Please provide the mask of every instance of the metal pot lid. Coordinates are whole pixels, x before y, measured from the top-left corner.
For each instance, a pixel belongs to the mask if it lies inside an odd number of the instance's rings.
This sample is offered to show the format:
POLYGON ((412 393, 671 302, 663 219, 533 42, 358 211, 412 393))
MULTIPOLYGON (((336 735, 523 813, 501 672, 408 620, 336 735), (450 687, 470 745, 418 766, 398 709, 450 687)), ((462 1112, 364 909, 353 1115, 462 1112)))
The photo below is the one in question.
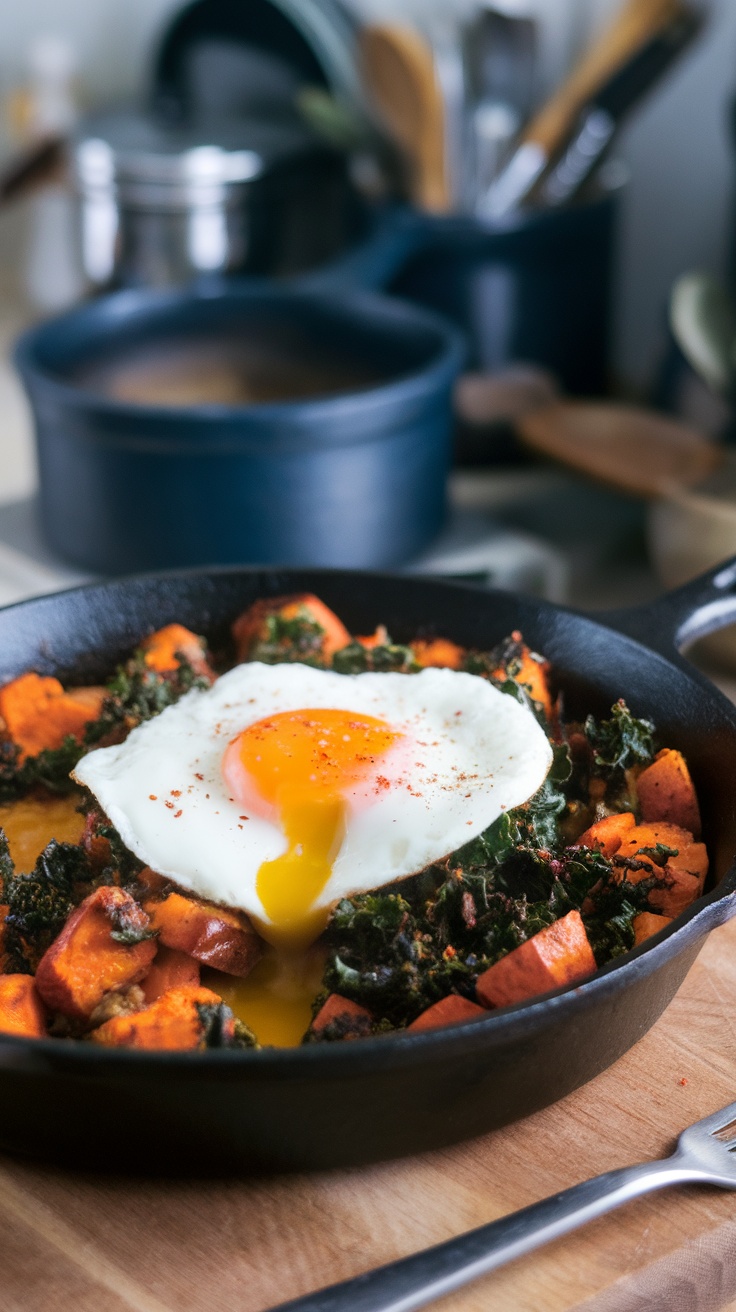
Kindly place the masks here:
POLYGON ((314 137, 298 124, 242 119, 173 127, 159 122, 153 117, 131 110, 118 110, 87 118, 80 125, 72 148, 77 179, 83 190, 109 187, 116 183, 140 182, 174 186, 221 185, 244 183, 262 174, 279 162, 314 148, 314 137))
POLYGON ((285 68, 290 68, 297 86, 322 81, 338 99, 365 118, 366 108, 361 82, 357 72, 357 18, 341 0, 250 0, 237 7, 224 0, 195 0, 175 15, 164 32, 156 62, 154 93, 171 112, 196 112, 196 103, 177 104, 185 94, 182 81, 187 63, 196 49, 207 42, 223 43, 252 50, 282 61, 285 68), (277 35, 272 21, 277 15, 286 30, 277 35), (289 28, 297 43, 288 41, 289 28), (311 62, 313 72, 306 71, 311 62))
POLYGON ((356 75, 357 45, 357 25, 355 19, 338 0, 270 0, 289 18, 311 46, 324 69, 331 88, 348 102, 362 104, 362 93, 359 80, 356 75))

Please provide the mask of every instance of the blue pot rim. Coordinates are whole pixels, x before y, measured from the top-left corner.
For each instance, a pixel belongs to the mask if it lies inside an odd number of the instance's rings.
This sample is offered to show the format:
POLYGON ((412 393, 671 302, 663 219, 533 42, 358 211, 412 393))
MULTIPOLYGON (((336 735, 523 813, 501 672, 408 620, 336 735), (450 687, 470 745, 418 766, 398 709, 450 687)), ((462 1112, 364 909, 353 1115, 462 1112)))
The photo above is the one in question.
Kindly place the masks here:
POLYGON ((44 394, 77 409, 107 414, 120 420, 139 421, 158 426, 173 422, 186 426, 214 420, 222 424, 244 425, 249 421, 292 424, 297 417, 316 423, 329 420, 338 409, 340 421, 349 421, 352 409, 404 403, 448 385, 460 370, 468 350, 463 333, 442 316, 401 299, 350 288, 343 294, 311 288, 281 287, 265 280, 231 280, 212 289, 195 285, 188 288, 160 291, 130 289, 114 292, 66 312, 25 331, 14 343, 13 359, 27 389, 40 388, 44 394), (38 354, 48 337, 71 325, 94 316, 119 322, 147 308, 157 311, 212 300, 228 302, 260 300, 270 303, 289 302, 352 310, 357 317, 377 314, 435 334, 438 347, 428 363, 379 385, 319 397, 233 406, 217 404, 182 406, 152 406, 120 401, 62 379, 39 361, 38 354))

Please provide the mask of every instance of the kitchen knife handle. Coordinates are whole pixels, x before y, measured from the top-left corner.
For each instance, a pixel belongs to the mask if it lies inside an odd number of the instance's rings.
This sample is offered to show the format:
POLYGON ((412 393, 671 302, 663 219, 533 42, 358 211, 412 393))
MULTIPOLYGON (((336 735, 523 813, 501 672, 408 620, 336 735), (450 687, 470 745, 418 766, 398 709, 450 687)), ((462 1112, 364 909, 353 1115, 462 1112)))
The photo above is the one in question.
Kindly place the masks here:
POLYGON ((538 198, 544 206, 554 206, 569 202, 584 182, 595 170, 606 153, 622 119, 664 75, 670 66, 701 31, 704 20, 702 14, 693 11, 675 20, 649 41, 620 69, 613 76, 587 107, 577 124, 571 141, 541 185, 538 198))
POLYGON ((594 102, 601 90, 657 36, 691 10, 679 0, 626 0, 614 20, 583 56, 567 79, 531 120, 509 162, 492 184, 478 206, 480 217, 496 222, 503 221, 527 201, 549 165, 556 160, 568 144, 583 111, 594 102))
POLYGON ((627 0, 616 17, 582 57, 569 76, 530 122, 523 136, 523 142, 536 144, 543 149, 548 158, 552 158, 562 149, 580 114, 586 106, 620 69, 624 67, 641 48, 683 13, 682 0, 627 0))

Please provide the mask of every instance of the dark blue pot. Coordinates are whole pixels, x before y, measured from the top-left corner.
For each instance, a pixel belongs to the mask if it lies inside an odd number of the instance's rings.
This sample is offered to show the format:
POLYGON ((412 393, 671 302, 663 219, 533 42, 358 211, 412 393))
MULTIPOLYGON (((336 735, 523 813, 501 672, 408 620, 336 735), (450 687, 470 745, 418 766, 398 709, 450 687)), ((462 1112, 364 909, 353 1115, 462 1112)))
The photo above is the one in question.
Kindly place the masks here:
POLYGON ((430 312, 369 293, 284 289, 247 281, 169 292, 124 291, 89 303, 24 334, 14 355, 29 396, 36 423, 44 529, 50 546, 68 561, 96 573, 213 563, 284 563, 365 567, 395 565, 416 555, 440 529, 445 511, 445 483, 451 455, 451 390, 463 358, 463 340, 455 329, 430 312), (150 407, 119 402, 74 381, 79 370, 98 360, 164 339, 261 324, 301 330, 312 345, 366 367, 379 381, 351 393, 286 403, 231 406, 150 407))

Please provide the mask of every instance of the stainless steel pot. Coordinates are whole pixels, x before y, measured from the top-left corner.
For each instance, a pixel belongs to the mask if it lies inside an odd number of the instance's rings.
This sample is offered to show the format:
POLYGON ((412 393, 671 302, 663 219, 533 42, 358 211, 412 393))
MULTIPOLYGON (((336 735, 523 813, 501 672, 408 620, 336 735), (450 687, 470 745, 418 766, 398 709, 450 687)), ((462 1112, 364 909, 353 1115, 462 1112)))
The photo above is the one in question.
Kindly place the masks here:
POLYGON ((299 123, 242 119, 207 123, 191 127, 170 127, 142 113, 118 110, 84 121, 72 150, 74 180, 80 204, 81 256, 84 273, 95 290, 124 286, 174 286, 202 274, 240 273, 287 274, 312 267, 342 247, 351 229, 351 197, 343 158, 323 146, 299 123))

